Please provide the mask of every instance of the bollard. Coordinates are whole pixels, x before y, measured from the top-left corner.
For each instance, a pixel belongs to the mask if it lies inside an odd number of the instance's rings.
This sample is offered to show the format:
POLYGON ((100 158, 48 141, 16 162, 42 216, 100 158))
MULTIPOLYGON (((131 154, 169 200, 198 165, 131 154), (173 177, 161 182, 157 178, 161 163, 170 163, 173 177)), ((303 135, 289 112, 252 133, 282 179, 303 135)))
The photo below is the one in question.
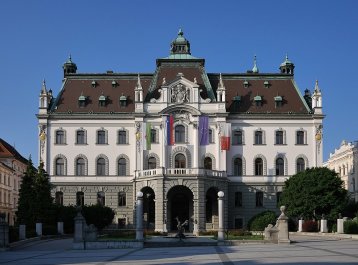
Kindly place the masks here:
POLYGON ((223 191, 219 191, 218 194, 218 206, 219 222, 218 237, 218 241, 223 241, 224 239, 224 193, 223 191))

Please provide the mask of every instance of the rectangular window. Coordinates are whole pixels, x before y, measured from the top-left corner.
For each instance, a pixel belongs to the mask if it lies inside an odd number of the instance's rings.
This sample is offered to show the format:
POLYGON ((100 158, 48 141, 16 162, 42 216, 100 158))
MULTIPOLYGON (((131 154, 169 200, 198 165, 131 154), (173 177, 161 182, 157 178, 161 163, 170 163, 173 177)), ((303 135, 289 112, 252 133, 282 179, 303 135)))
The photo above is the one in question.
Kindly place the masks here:
POLYGON ((243 142, 242 131, 238 130, 235 130, 233 134, 233 145, 241 145, 243 142))
POLYGON ((255 144, 258 145, 262 145, 263 143, 263 135, 262 131, 256 131, 255 134, 255 144))
POLYGON ((79 206, 84 206, 84 193, 82 192, 77 192, 76 195, 76 205, 79 206))
POLYGON ((278 207, 281 206, 279 205, 282 193, 283 192, 277 192, 276 195, 276 202, 278 207))
POLYGON ((157 133, 155 129, 151 129, 151 137, 150 135, 151 139, 151 143, 156 143, 157 141, 157 133))
POLYGON ((209 143, 214 143, 213 132, 213 130, 211 129, 209 129, 209 143))
POLYGON ((256 192, 256 207, 262 207, 263 205, 263 192, 256 192))
POLYGON ((235 192, 235 207, 241 207, 242 205, 242 192, 235 192))
POLYGON ((126 206, 126 193, 124 192, 119 192, 118 195, 118 206, 126 206))
POLYGON ((243 218, 235 218, 234 228, 237 229, 243 229, 243 218))
POLYGON ((101 130, 97 132, 97 144, 106 144, 106 135, 104 130, 101 130))
POLYGON ((276 145, 280 145, 284 144, 283 141, 283 131, 276 131, 275 143, 276 145))
POLYGON ((79 144, 85 144, 85 132, 81 130, 79 131, 77 131, 76 138, 76 143, 79 144))
POLYGON ((65 142, 64 131, 60 130, 59 130, 57 131, 56 132, 56 144, 65 144, 65 142))
POLYGON ((126 131, 124 130, 120 130, 122 131, 118 131, 118 144, 126 144, 126 131))
POLYGON ((296 144, 299 145, 303 145, 304 143, 304 131, 297 131, 296 134, 296 144))

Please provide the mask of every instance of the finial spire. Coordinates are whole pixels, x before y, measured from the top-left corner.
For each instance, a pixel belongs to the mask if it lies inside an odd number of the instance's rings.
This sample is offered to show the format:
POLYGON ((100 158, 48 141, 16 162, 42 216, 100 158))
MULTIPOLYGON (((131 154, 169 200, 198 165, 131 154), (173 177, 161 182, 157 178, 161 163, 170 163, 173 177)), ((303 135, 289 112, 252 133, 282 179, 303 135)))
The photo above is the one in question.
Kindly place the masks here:
POLYGON ((47 93, 46 82, 44 77, 42 84, 41 92, 42 94, 46 94, 47 93))
POLYGON ((219 81, 218 88, 219 89, 225 89, 225 88, 222 78, 222 74, 220 73, 219 81))
POLYGON ((257 62, 256 55, 254 55, 254 65, 252 71, 254 73, 259 73, 259 70, 257 66, 257 62))
POLYGON ((320 89, 318 85, 318 81, 316 78, 314 91, 317 93, 320 93, 320 89))
POLYGON ((183 34, 182 28, 179 28, 178 35, 183 36, 184 32, 183 34))
POLYGON ((136 89, 142 89, 141 81, 140 76, 140 74, 138 74, 137 81, 136 89))

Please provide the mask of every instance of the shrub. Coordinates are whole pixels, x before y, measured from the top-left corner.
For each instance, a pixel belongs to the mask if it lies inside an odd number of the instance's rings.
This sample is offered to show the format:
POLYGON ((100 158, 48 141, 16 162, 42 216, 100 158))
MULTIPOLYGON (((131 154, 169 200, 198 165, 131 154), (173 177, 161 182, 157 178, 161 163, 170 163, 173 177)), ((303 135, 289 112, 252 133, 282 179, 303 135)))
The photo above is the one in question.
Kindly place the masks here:
POLYGON ((344 233, 347 234, 358 234, 358 222, 352 220, 348 220, 344 222, 344 233))
POLYGON ((115 213, 110 207, 102 206, 98 204, 96 205, 84 206, 82 209, 83 215, 86 220, 87 225, 93 224, 98 230, 101 230, 112 223, 115 213))
POLYGON ((242 229, 239 229, 235 230, 230 230, 228 231, 229 235, 236 236, 248 236, 252 235, 252 233, 248 231, 242 229))
POLYGON ((248 225, 248 229, 251 231, 264 231, 264 230, 269 224, 273 224, 273 226, 276 222, 276 216, 275 212, 271 211, 264 211, 254 216, 249 220, 248 225))
POLYGON ((316 221, 312 220, 305 220, 303 223, 302 227, 302 231, 305 232, 318 232, 318 223, 316 221))
POLYGON ((53 225, 43 224, 43 228, 42 226, 43 232, 42 230, 43 235, 57 235, 57 227, 53 225))
POLYGON ((337 232, 337 224, 333 224, 331 230, 332 234, 333 233, 337 232))
POLYGON ((19 240, 19 227, 15 226, 9 226, 9 241, 10 243, 15 242, 19 240))
POLYGON ((200 231, 199 234, 201 236, 217 236, 218 231, 216 230, 209 230, 207 231, 200 231))

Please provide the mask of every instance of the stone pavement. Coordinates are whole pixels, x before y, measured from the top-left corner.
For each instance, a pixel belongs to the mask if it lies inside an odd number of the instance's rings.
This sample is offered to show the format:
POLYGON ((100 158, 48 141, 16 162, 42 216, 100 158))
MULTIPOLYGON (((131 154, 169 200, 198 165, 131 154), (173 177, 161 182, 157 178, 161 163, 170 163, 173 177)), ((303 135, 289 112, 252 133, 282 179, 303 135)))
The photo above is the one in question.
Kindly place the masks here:
POLYGON ((315 237, 294 235, 291 239, 297 242, 290 245, 258 244, 244 244, 237 246, 221 246, 162 248, 126 249, 84 250, 71 250, 72 239, 52 240, 40 241, 5 252, 0 252, 0 264, 17 265, 28 264, 26 265, 75 264, 107 265, 124 264, 154 264, 223 264, 227 265, 236 264, 246 264, 250 265, 261 264, 291 264, 295 265, 302 264, 358 264, 358 241, 349 239, 341 239, 330 237, 315 237))

